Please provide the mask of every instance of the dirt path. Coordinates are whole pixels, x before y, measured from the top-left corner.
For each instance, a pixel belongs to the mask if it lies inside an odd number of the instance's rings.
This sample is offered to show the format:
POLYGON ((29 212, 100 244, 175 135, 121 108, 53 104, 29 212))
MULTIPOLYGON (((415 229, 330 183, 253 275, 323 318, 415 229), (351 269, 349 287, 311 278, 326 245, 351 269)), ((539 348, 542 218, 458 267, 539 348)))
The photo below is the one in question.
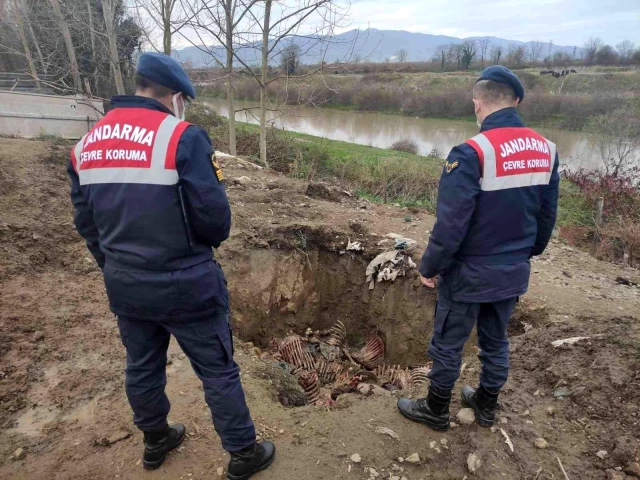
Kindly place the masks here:
MULTIPOLYGON (((396 395, 342 395, 334 407, 283 408, 272 379, 265 377, 259 349, 237 339, 237 359, 242 367, 248 401, 261 437, 275 439, 280 453, 274 467, 255 478, 267 480, 368 479, 563 479, 558 457, 571 480, 640 478, 637 449, 640 436, 640 288, 618 284, 618 276, 635 282, 639 273, 600 261, 554 241, 547 254, 533 264, 532 289, 524 298, 512 327, 512 374, 504 393, 496 431, 461 425, 441 435, 402 419, 395 410, 396 395), (593 337, 570 346, 552 347, 551 341, 576 336, 593 337), (470 472, 466 460, 474 452, 482 463, 475 475, 470 472), (398 440, 375 432, 380 425, 396 432, 398 440), (417 464, 398 461, 415 453, 421 458, 417 464), (537 438, 545 438, 547 449, 534 446, 537 438), (508 435, 515 448, 512 453, 501 430, 508 435), (361 456, 361 464, 349 459, 355 452, 361 456)), ((100 274, 73 228, 64 168, 67 149, 33 141, 0 139, 0 478, 25 479, 215 479, 228 460, 211 425, 199 383, 178 346, 172 342, 167 391, 172 402, 171 420, 186 422, 190 437, 157 473, 145 472, 140 465, 141 437, 132 425, 123 387, 124 352, 113 317, 109 311, 100 274), (26 456, 19 460, 10 457, 21 447, 26 456)), ((272 335, 323 327, 338 319, 349 321, 348 329, 362 333, 376 329, 385 333, 389 354, 408 363, 421 358, 429 335, 433 294, 419 287, 415 273, 369 291, 364 282, 364 264, 378 252, 385 235, 391 231, 420 241, 413 258, 418 259, 434 220, 424 213, 368 204, 331 189, 316 189, 313 199, 306 196, 306 183, 258 170, 233 159, 225 167, 235 219, 233 234, 217 255, 228 274, 234 305, 234 322, 238 336, 264 347, 272 335), (349 239, 363 242, 364 254, 341 253, 349 239)), ((461 383, 475 383, 480 364, 471 345, 461 383)), ((454 416, 461 407, 457 399, 451 409, 454 416)))

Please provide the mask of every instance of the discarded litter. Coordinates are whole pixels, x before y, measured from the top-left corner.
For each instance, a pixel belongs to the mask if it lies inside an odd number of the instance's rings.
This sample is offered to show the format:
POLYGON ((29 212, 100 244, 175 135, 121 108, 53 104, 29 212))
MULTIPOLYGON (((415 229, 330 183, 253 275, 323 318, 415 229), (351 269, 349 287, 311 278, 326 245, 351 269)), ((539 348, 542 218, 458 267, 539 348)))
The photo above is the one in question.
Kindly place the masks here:
POLYGON ((380 254, 371 261, 368 265, 365 272, 366 280, 369 284, 369 289, 375 289, 375 282, 390 281, 394 281, 399 276, 405 276, 408 271, 416 267, 416 265, 409 255, 405 254, 403 250, 391 250, 380 254))

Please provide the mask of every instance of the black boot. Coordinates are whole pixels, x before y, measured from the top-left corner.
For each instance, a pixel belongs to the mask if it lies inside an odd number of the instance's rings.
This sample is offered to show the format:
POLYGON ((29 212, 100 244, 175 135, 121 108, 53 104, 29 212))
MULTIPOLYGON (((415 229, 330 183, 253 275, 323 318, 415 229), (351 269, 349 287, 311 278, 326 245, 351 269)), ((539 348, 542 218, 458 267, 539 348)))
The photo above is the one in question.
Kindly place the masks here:
POLYGON ((472 408, 474 411, 475 417, 479 425, 486 427, 492 426, 495 420, 495 415, 499 391, 492 391, 488 390, 483 387, 479 387, 477 390, 469 386, 465 386, 462 391, 462 401, 463 405, 472 408))
POLYGON ((153 470, 159 468, 163 463, 169 451, 179 446, 184 439, 186 430, 184 424, 175 424, 170 427, 167 425, 162 429, 144 432, 144 441, 145 449, 143 457, 143 465, 145 469, 153 470))
POLYGON ((256 473, 269 467, 273 462, 275 458, 275 445, 269 441, 265 441, 261 443, 257 443, 242 450, 230 453, 231 458, 227 470, 227 479, 232 480, 244 480, 248 479, 256 473))
POLYGON ((431 387, 427 397, 416 400, 411 400, 404 398, 399 399, 397 405, 402 415, 411 420, 422 423, 434 430, 441 431, 445 431, 449 429, 450 425, 449 406, 451 399, 451 392, 440 392, 431 387))

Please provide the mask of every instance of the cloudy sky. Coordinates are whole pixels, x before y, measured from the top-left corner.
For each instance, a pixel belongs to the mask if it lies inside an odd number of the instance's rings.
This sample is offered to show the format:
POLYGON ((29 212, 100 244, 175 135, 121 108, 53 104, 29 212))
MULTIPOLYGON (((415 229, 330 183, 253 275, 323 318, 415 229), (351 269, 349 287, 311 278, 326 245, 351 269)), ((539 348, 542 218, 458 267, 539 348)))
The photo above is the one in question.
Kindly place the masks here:
POLYGON ((404 30, 423 33, 448 35, 456 37, 490 36, 523 41, 541 39, 547 41, 551 40, 558 45, 582 45, 591 36, 597 36, 607 43, 614 45, 623 40, 628 39, 640 45, 640 0, 351 0, 351 22, 353 27, 389 30, 404 30))

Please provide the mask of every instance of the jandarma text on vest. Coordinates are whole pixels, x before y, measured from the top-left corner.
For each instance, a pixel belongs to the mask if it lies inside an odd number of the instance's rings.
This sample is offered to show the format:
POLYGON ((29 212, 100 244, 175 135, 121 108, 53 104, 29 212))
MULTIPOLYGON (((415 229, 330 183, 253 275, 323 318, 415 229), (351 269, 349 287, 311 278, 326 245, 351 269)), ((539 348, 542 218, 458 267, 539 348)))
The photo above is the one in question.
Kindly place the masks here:
POLYGON ((147 153, 143 150, 110 149, 105 151, 103 156, 103 150, 93 150, 81 153, 80 158, 80 162, 81 164, 88 161, 113 160, 119 160, 140 161, 147 162, 147 153))
POLYGON ((105 124, 97 127, 89 134, 85 140, 83 147, 86 147, 92 143, 102 140, 112 140, 110 139, 126 140, 144 145, 152 146, 155 131, 140 127, 127 124, 121 125, 117 123, 114 125, 105 124))
POLYGON ((505 142, 500 145, 500 156, 503 158, 514 153, 529 150, 549 154, 549 147, 547 142, 533 138, 526 137, 524 138, 518 138, 505 142))
POLYGON ((550 169, 550 159, 531 159, 527 160, 505 161, 503 164, 503 169, 505 170, 525 169, 526 168, 530 169, 537 168, 541 168, 550 169))

